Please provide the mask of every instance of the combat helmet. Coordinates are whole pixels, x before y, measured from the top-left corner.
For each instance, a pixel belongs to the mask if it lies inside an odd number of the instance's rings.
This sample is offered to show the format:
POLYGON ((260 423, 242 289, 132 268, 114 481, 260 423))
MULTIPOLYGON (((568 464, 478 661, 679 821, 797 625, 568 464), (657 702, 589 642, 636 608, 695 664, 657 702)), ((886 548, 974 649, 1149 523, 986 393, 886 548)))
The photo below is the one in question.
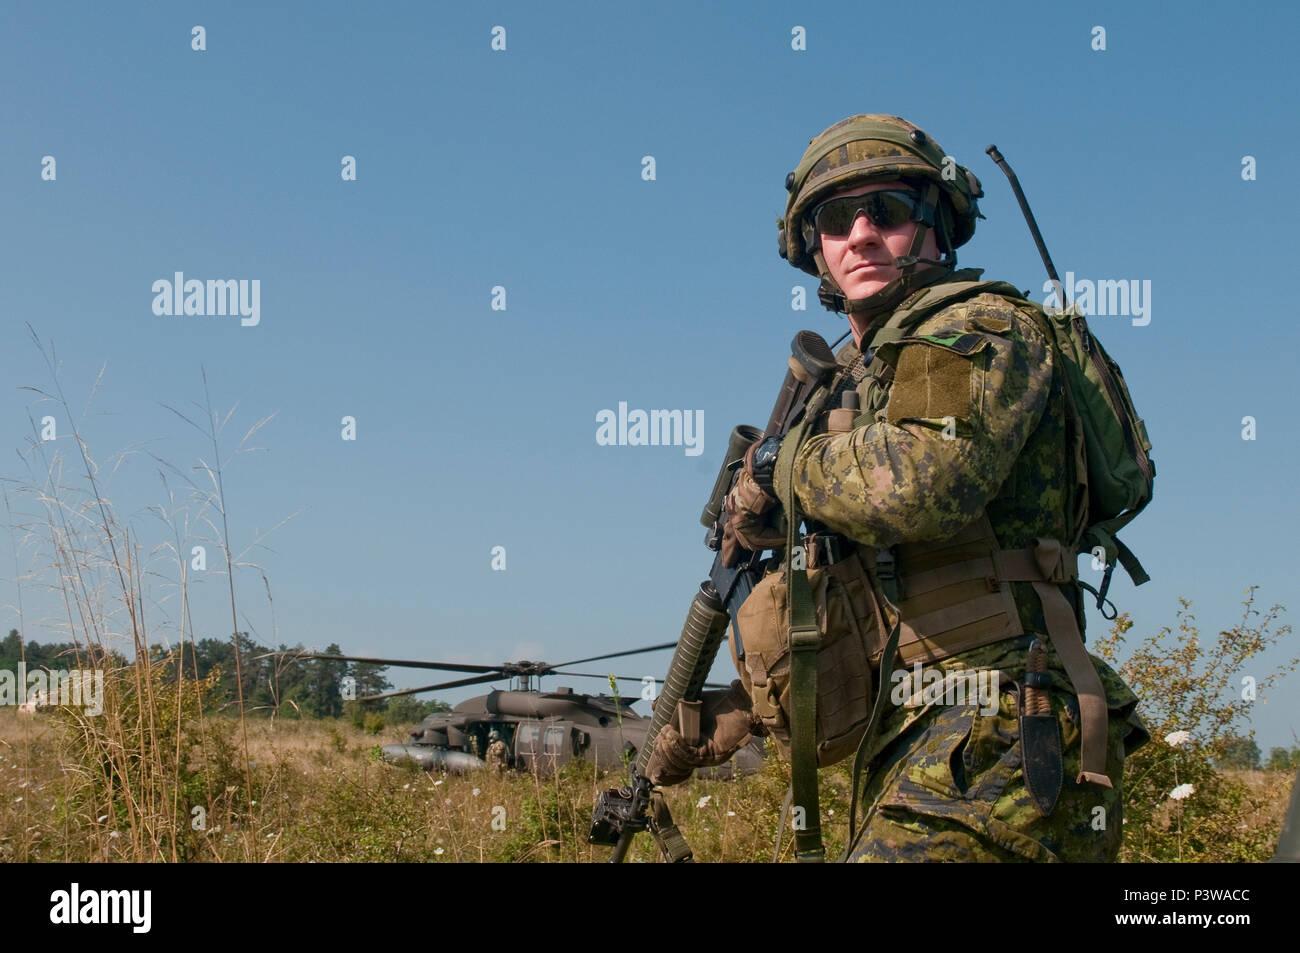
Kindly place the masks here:
POLYGON ((979 213, 977 199, 984 194, 976 176, 965 167, 957 165, 925 131, 900 117, 876 114, 858 114, 839 121, 812 139, 796 169, 786 176, 787 206, 779 227, 779 254, 792 265, 821 279, 819 298, 828 309, 840 312, 866 312, 869 316, 891 308, 914 290, 931 283, 956 267, 956 249, 972 238, 979 213), (897 260, 903 275, 865 299, 848 299, 833 279, 816 244, 816 231, 807 216, 820 202, 838 192, 866 183, 900 178, 921 188, 924 202, 923 216, 909 254, 897 260), (918 258, 928 228, 934 228, 942 261, 918 258))

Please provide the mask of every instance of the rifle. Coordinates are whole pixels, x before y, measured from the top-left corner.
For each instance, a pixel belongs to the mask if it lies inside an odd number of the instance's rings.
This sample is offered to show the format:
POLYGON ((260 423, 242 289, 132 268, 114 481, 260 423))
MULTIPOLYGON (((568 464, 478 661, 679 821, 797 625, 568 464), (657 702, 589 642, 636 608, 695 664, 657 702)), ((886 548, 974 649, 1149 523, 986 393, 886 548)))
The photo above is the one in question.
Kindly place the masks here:
POLYGON ((724 460, 700 521, 707 529, 705 545, 716 553, 708 578, 700 586, 691 603, 644 742, 633 765, 630 785, 601 792, 594 809, 589 843, 614 846, 610 863, 621 863, 637 832, 650 829, 669 861, 690 861, 690 851, 671 821, 665 806, 645 774, 658 732, 669 723, 681 702, 697 702, 730 621, 738 660, 744 659, 744 646, 734 617, 765 571, 762 552, 742 552, 735 567, 722 566, 721 544, 728 516, 723 505, 742 468, 744 455, 751 444, 771 436, 785 435, 801 419, 810 395, 838 368, 831 349, 819 334, 804 330, 794 336, 785 378, 766 428, 761 432, 752 426, 738 425, 730 435, 724 460))

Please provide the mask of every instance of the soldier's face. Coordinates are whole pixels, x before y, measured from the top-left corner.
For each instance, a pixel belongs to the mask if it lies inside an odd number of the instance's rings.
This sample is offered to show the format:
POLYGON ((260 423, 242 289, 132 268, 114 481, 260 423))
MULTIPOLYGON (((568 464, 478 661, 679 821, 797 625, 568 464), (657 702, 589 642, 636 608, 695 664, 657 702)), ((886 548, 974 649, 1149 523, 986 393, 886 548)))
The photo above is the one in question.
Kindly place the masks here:
MULTIPOLYGON (((872 223, 866 214, 858 215, 848 235, 834 236, 820 233, 819 240, 828 269, 846 297, 852 299, 868 297, 902 274, 893 264, 894 259, 908 254, 918 223, 906 222, 895 228, 883 229, 872 223)), ((864 195, 873 191, 909 189, 902 181, 888 181, 850 188, 838 193, 834 197, 864 195)), ((937 258, 938 252, 934 229, 929 229, 920 250, 920 257, 937 258)))

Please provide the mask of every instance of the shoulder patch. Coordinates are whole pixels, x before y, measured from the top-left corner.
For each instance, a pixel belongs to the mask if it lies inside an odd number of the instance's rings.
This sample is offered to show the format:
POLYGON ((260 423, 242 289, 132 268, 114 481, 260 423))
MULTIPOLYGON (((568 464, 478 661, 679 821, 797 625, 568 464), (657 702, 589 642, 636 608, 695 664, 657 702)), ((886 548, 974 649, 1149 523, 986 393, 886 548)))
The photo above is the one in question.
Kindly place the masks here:
MULTIPOLYGON (((974 368, 967 351, 937 342, 938 346, 916 346, 926 340, 922 338, 910 346, 901 349, 894 381, 885 410, 887 419, 893 424, 906 419, 970 418, 972 407, 972 380, 974 368)), ((984 339, 975 335, 962 335, 960 341, 978 346, 984 344, 984 339)))

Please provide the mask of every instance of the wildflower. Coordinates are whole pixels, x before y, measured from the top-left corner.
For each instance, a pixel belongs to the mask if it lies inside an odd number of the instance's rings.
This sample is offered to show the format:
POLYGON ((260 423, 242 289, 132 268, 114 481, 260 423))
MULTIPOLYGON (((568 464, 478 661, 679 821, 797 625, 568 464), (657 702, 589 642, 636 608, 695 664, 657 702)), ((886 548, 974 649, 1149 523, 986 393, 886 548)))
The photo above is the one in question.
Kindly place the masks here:
POLYGON ((1172 747, 1177 747, 1190 741, 1191 737, 1190 733, 1184 730, 1179 730, 1166 735, 1164 741, 1172 747))
POLYGON ((433 785, 434 787, 439 786, 443 784, 445 782, 441 779, 435 781, 433 785))
POLYGON ((711 800, 712 796, 710 795, 705 795, 699 799, 697 805, 697 809, 702 809, 708 805, 711 800))
POLYGON ((476 797, 481 794, 480 788, 476 787, 472 791, 472 795, 476 797))
POLYGON ((731 811, 726 812, 726 813, 728 817, 732 817, 736 816, 736 812, 732 811, 731 811))
POLYGON ((1190 783, 1184 783, 1176 787, 1170 792, 1169 797, 1175 800, 1182 800, 1193 794, 1195 790, 1194 786, 1190 783))
POLYGON ((444 852, 444 848, 439 847, 434 850, 434 854, 437 856, 441 856, 444 852))

